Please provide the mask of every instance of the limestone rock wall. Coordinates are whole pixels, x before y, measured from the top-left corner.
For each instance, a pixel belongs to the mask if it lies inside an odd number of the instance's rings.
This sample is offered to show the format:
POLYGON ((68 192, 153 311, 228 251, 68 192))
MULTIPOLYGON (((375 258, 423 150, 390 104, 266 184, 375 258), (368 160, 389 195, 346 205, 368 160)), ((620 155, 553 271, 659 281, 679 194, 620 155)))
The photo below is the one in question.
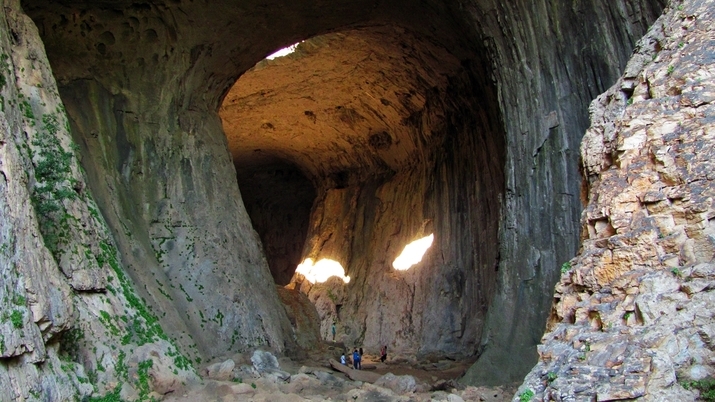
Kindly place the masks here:
POLYGON ((529 391, 542 400, 561 400, 568 395, 605 400, 625 399, 694 401, 698 393, 681 385, 714 376, 712 335, 715 280, 715 165, 715 121, 715 76, 713 68, 713 1, 673 2, 638 45, 620 80, 591 104, 591 125, 581 146, 588 204, 582 215, 582 250, 562 275, 557 287, 548 327, 539 347, 539 363, 529 374, 518 394, 529 391))
POLYGON ((126 275, 114 242, 87 186, 87 180, 78 162, 76 148, 69 134, 69 122, 35 25, 24 13, 18 1, 3 1, 0 22, 0 89, 2 93, 0 113, 0 210, 0 298, 2 302, 0 336, 0 400, 67 400, 88 396, 95 391, 133 399, 147 398, 151 391, 169 392, 182 382, 187 383, 196 379, 191 364, 164 333, 155 316, 136 294, 134 284, 126 275))
POLYGON ((664 1, 646 1, 533 2, 523 1, 504 3, 485 1, 462 3, 470 25, 478 23, 493 64, 493 79, 497 82, 500 110, 506 131, 506 190, 500 235, 500 264, 495 297, 491 302, 484 335, 478 349, 479 359, 464 378, 464 382, 495 384, 522 380, 526 367, 536 360, 536 349, 549 309, 554 284, 558 279, 560 266, 574 255, 578 248, 580 201, 580 179, 578 171, 578 151, 581 138, 588 125, 587 109, 589 102, 616 80, 635 43, 659 15, 664 1))
POLYGON ((204 361, 263 344, 280 351, 294 349, 290 325, 275 290, 256 234, 244 209, 219 119, 201 94, 211 89, 193 90, 205 71, 196 66, 210 61, 211 51, 200 46, 205 37, 191 34, 196 25, 185 16, 176 16, 164 7, 135 4, 120 11, 110 6, 87 7, 78 12, 74 7, 57 3, 51 12, 45 8, 34 16, 44 36, 71 120, 72 133, 82 152, 90 186, 116 240, 129 276, 140 285, 140 293, 159 313, 162 324, 190 356, 192 361, 204 361))

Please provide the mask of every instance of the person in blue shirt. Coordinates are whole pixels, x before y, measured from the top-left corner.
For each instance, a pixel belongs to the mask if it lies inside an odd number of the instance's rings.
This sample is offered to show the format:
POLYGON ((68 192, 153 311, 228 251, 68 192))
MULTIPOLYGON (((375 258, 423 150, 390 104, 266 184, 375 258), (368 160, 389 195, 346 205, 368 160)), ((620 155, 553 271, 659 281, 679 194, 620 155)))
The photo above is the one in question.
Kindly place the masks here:
POLYGON ((360 365, 360 357, 357 349, 354 349, 353 354, 353 363, 354 369, 359 369, 360 365))

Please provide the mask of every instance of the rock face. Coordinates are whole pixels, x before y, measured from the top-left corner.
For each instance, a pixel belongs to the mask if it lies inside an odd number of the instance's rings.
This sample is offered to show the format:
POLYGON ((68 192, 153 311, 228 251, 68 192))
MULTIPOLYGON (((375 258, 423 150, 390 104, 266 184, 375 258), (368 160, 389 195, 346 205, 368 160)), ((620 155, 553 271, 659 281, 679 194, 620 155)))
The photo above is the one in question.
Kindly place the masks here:
POLYGON ((296 167, 285 163, 275 162, 268 165, 251 165, 243 164, 237 167, 238 182, 241 189, 244 202, 254 228, 259 233, 273 279, 277 285, 287 285, 292 277, 296 267, 300 262, 308 228, 310 213, 316 194, 312 182, 296 167))
POLYGON ((3 9, 0 38, 2 73, 1 125, 0 234, 0 298, 3 302, 0 332, 0 400, 67 400, 86 397, 96 391, 132 399, 145 398, 151 390, 164 393, 174 391, 178 385, 196 380, 190 364, 158 324, 156 317, 136 294, 133 283, 126 275, 112 237, 87 186, 87 180, 79 165, 75 148, 69 135, 69 122, 35 26, 20 8, 19 2, 9 1, 2 3, 3 9))
MULTIPOLYGON (((499 198, 503 193, 503 136, 497 125, 495 88, 483 79, 483 66, 460 63, 453 53, 404 28, 381 27, 348 31, 309 40, 288 58, 262 62, 244 75, 226 97, 221 112, 231 151, 238 166, 254 166, 283 156, 307 174, 318 189, 311 211, 304 212, 310 223, 301 259, 328 259, 340 263, 353 281, 346 285, 339 280, 315 286, 297 275, 292 286, 306 293, 321 314, 322 332, 327 339, 333 322, 337 327, 337 340, 376 351, 385 343, 404 354, 423 356, 431 354, 463 356, 472 354, 481 336, 483 323, 496 278, 499 198), (397 273, 391 264, 409 242, 434 233, 437 239, 422 263, 410 272, 397 273)), ((252 203, 253 195, 245 197, 253 218, 262 210, 270 226, 290 231, 291 225, 281 226, 277 217, 298 212, 293 208, 283 211, 252 203)), ((275 200, 296 192, 277 179, 269 181, 275 200)), ((245 194, 263 191, 259 186, 242 187, 245 194)), ((265 245, 270 260, 272 246, 281 242, 271 240, 265 245)))
POLYGON ((686 1, 672 5, 640 42, 620 81, 591 104, 592 125, 582 143, 583 168, 588 182, 588 205, 582 214, 583 250, 571 263, 573 268, 561 274, 547 331, 539 348, 540 361, 527 377, 520 393, 529 388, 542 400, 560 400, 570 394, 583 399, 612 400, 639 398, 646 400, 695 400, 697 394, 680 385, 713 377, 715 353, 712 342, 713 323, 712 304, 715 300, 715 166, 715 75, 713 53, 715 1, 686 1))
MULTIPOLYGON (((22 3, 29 20, 16 1, 3 2, 2 43, 4 58, 2 168, 2 298, 3 314, 0 386, 13 392, 11 399, 80 399, 92 392, 115 392, 124 399, 143 399, 152 391, 168 393, 175 382, 194 379, 189 362, 211 361, 260 346, 287 353, 298 352, 289 317, 279 300, 264 252, 243 205, 234 167, 260 166, 268 159, 297 168, 312 184, 316 192, 301 258, 330 258, 340 262, 352 279, 348 285, 313 286, 294 280, 320 309, 324 335, 335 318, 346 340, 377 348, 384 343, 405 356, 481 355, 465 382, 498 383, 520 379, 533 361, 561 263, 574 255, 578 246, 579 186, 577 144, 588 125, 586 104, 616 79, 634 44, 663 8, 662 0, 551 2, 479 0, 440 2, 338 0, 328 3, 233 1, 54 1, 28 0, 22 3), (343 79, 349 91, 335 91, 321 103, 302 98, 296 111, 303 128, 328 122, 340 129, 292 142, 272 136, 257 137, 230 151, 218 111, 235 80, 273 50, 313 36, 341 31, 335 50, 360 82, 343 79), (434 232, 436 241, 417 269, 398 273, 389 266, 407 242, 434 232), (357 52, 365 44, 375 47, 373 53, 357 52), (75 141, 82 169, 72 154, 75 141), (340 92, 354 93, 355 98, 339 98, 340 92)), ((283 261, 293 261, 305 226, 301 219, 282 220, 288 237, 264 247, 283 261)), ((237 123, 257 132, 289 128, 273 118, 255 127, 237 123)), ((247 100, 259 104, 270 93, 249 92, 247 100)), ((708 239, 692 238, 690 249, 700 250, 708 239)), ((604 230, 597 216, 593 230, 604 230)))

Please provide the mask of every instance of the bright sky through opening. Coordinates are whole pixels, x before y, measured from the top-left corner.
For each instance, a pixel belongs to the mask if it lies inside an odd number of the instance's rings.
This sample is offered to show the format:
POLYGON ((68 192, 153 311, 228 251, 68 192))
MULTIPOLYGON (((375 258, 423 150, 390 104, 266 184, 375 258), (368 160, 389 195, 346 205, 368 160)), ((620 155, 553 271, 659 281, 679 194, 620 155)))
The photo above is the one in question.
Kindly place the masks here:
POLYGON ((347 284, 350 280, 349 276, 345 276, 345 271, 341 264, 336 261, 328 259, 322 259, 314 264, 312 259, 308 258, 296 268, 296 272, 305 276, 307 280, 313 283, 322 283, 328 280, 332 276, 336 276, 343 280, 347 284))
POLYGON ((393 267, 398 270, 406 270, 421 261, 423 256, 433 243, 434 235, 430 234, 429 236, 416 240, 406 246, 400 255, 397 257, 393 263, 393 267))
POLYGON ((300 42, 285 48, 280 49, 272 54, 266 57, 266 59, 272 60, 278 57, 282 57, 294 52, 300 42))

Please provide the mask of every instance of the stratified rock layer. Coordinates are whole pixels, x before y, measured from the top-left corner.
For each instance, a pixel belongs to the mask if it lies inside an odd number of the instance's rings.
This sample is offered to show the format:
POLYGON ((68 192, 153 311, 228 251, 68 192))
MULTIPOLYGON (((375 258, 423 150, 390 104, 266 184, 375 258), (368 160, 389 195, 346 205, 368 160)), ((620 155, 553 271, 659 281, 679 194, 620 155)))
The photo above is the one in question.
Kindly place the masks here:
POLYGON ((588 205, 582 214, 583 248, 557 286, 549 329, 539 346, 540 362, 528 375, 520 393, 529 388, 544 400, 615 400, 636 398, 653 401, 694 401, 697 393, 680 385, 715 376, 715 348, 713 344, 715 289, 715 96, 715 66, 713 59, 715 1, 686 1, 674 3, 641 41, 619 82, 591 104, 592 125, 582 143, 583 168, 588 182, 588 205))

